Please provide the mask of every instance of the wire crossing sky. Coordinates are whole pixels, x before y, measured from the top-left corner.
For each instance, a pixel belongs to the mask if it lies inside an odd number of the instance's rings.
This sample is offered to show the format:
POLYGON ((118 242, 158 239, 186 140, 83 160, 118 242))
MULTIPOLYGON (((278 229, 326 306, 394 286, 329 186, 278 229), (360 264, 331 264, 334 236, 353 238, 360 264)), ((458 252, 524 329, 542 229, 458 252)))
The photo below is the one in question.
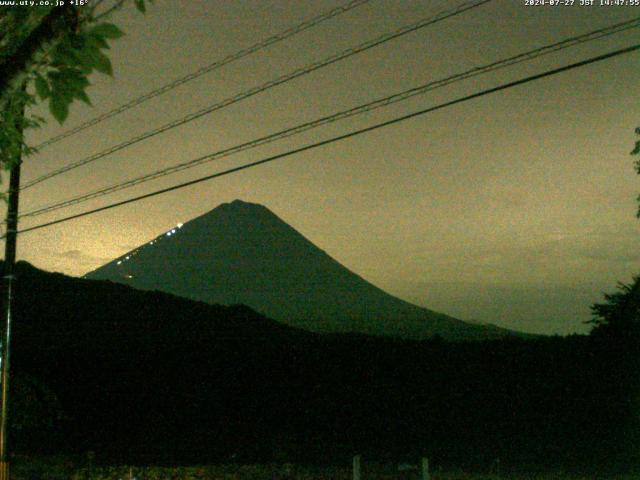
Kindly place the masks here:
POLYGON ((457 99, 448 102, 443 104, 413 113, 362 129, 351 132, 313 144, 305 146, 261 160, 193 180, 122 201, 114 203, 92 210, 20 230, 18 233, 25 233, 97 213, 113 208, 129 204, 194 185, 199 183, 217 178, 297 154, 366 133, 429 113, 483 96, 571 70, 639 50, 640 44, 630 46, 630 47, 579 62, 492 88, 457 99))
POLYGON ((398 30, 381 35, 373 39, 288 73, 245 91, 178 119, 88 157, 77 161, 35 179, 23 185, 22 190, 26 189, 51 178, 100 159, 140 142, 200 118, 204 116, 232 105, 277 86, 281 85, 325 67, 403 36, 478 7, 493 0, 477 0, 472 2, 468 2, 452 9, 447 9, 435 15, 402 27, 398 30))
POLYGON ((342 6, 338 7, 314 17, 255 44, 205 66, 134 99, 121 105, 116 108, 97 116, 38 145, 34 148, 39 150, 78 133, 163 94, 215 70, 293 36, 325 21, 331 19, 369 2, 371 0, 354 0, 342 6))
POLYGON ((109 187, 85 194, 51 205, 42 207, 22 214, 20 218, 37 216, 107 195, 143 183, 215 160, 221 159, 234 154, 301 133, 310 129, 393 104, 447 85, 454 82, 461 81, 482 74, 510 66, 586 42, 592 41, 633 28, 640 26, 640 19, 634 19, 571 38, 480 67, 475 67, 462 73, 457 74, 380 99, 309 122, 277 132, 273 134, 220 151, 141 176, 109 187))
MULTIPOLYGON (((386 128, 297 153, 295 161, 271 162, 260 168, 247 168, 212 182, 201 181, 175 195, 162 195, 21 235, 18 256, 42 268, 81 276, 175 226, 236 198, 264 205, 345 266, 395 296, 453 316, 531 332, 550 333, 586 332, 590 305, 636 273, 640 262, 640 229, 635 216, 638 182, 630 155, 640 114, 637 54, 619 56, 478 99, 458 103, 386 128)), ((273 88, 128 147, 108 158, 48 179, 23 192, 21 209, 26 213, 140 180, 139 184, 109 193, 111 205, 153 193, 142 179, 155 174, 153 192, 212 175, 209 164, 193 162, 228 151, 226 171, 381 124, 589 58, 597 57, 638 43, 637 28, 628 29, 476 75, 472 71, 614 25, 637 21, 638 8, 574 7, 561 8, 531 7, 509 0, 495 0, 476 8, 273 88), (430 95, 410 94, 422 86, 430 95), (391 104, 365 110, 379 101, 391 104)), ((248 0, 227 2, 157 0, 144 17, 124 9, 113 20, 128 34, 112 46, 115 79, 94 77, 89 94, 96 108, 74 104, 69 125, 81 125, 124 104, 235 53, 345 4, 339 1, 248 0)), ((376 0, 217 69, 214 75, 203 75, 54 144, 23 162, 23 177, 26 183, 182 118, 297 69, 459 5, 450 1, 376 0)), ((71 130, 50 122, 40 131, 29 132, 28 143, 37 145, 71 130)), ((98 196, 64 207, 64 218, 104 207, 98 196)), ((39 224, 24 222, 23 231, 39 224)))

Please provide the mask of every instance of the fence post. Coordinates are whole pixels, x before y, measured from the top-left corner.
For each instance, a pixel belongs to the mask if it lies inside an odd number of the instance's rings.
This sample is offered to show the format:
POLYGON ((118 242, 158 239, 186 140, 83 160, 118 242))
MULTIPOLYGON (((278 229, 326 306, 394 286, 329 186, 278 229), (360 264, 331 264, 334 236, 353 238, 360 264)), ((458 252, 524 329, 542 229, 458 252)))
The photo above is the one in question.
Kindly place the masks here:
POLYGON ((422 480, 430 480, 429 466, 429 462, 428 458, 424 457, 422 459, 422 480))
POLYGON ((353 480, 361 480, 361 456, 356 454, 353 458, 353 480))

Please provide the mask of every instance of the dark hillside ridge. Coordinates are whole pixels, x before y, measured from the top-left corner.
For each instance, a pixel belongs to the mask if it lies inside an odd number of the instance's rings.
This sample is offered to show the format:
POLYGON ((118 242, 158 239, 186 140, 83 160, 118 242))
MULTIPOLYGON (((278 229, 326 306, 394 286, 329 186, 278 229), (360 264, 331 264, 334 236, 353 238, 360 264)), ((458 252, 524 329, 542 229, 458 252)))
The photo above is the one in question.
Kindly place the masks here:
MULTIPOLYGON (((215 306, 159 292, 142 291, 107 281, 92 281, 43 272, 21 261, 17 268, 12 365, 14 376, 37 379, 43 392, 53 391, 64 414, 41 420, 37 429, 13 429, 10 439, 17 454, 47 450, 53 454, 96 452, 96 462, 124 464, 178 464, 300 462, 347 465, 354 453, 383 462, 429 457, 434 466, 466 468, 487 472, 498 457, 503 469, 600 469, 606 464, 623 465, 629 460, 620 443, 629 438, 623 386, 619 385, 617 349, 598 347, 587 337, 510 338, 479 342, 418 341, 358 334, 315 334, 274 322, 243 306, 215 306)), ((54 413, 50 399, 31 399, 43 408, 30 410, 41 416, 54 413)))
POLYGON ((428 338, 436 334, 446 339, 474 340, 500 337, 517 333, 489 325, 472 324, 411 304, 386 293, 340 264, 263 206, 238 200, 225 204, 172 230, 86 275, 87 279, 106 279, 144 290, 157 290, 212 304, 244 304, 269 317, 297 327, 319 332, 351 332, 419 339, 428 338))
POLYGON ((268 319, 245 306, 221 306, 197 302, 161 292, 146 292, 108 281, 91 281, 40 271, 24 261, 17 264, 16 298, 14 307, 13 370, 40 380, 59 397, 67 421, 46 432, 47 441, 42 443, 42 432, 26 435, 18 430, 14 448, 25 451, 53 448, 52 452, 94 450, 104 457, 145 459, 190 458, 189 450, 216 459, 219 448, 236 448, 238 439, 248 435, 247 430, 259 432, 270 422, 262 409, 256 409, 257 400, 268 411, 276 413, 289 406, 284 385, 296 386, 295 363, 290 360, 296 352, 313 342, 314 335, 268 319), (185 438, 180 446, 172 447, 176 438, 185 438), (226 428, 217 428, 221 421, 228 422, 226 428), (202 441, 207 447, 197 447, 202 441))

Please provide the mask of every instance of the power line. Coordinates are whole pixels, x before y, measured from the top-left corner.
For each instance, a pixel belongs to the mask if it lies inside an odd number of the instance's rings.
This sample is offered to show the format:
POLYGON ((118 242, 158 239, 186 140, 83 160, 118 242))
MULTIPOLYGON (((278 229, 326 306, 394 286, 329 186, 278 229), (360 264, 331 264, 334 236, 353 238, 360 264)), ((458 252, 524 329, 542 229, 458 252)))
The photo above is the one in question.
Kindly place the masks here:
POLYGON ((83 123, 71 129, 49 139, 36 146, 36 151, 46 147, 120 114, 147 101, 170 91, 182 85, 231 63, 293 36, 317 25, 327 20, 331 19, 369 2, 370 0, 354 0, 348 3, 316 16, 246 48, 238 51, 184 76, 147 93, 83 123))
POLYGON ((490 94, 564 72, 621 55, 635 51, 640 50, 640 43, 632 46, 568 65, 491 88, 431 107, 367 127, 311 144, 247 164, 169 187, 90 210, 58 219, 21 230, 17 233, 24 233, 40 229, 79 218, 124 205, 132 203, 193 185, 287 157, 369 132, 438 110, 490 94))
POLYGON ((274 87, 283 84, 327 66, 402 36, 408 34, 487 3, 493 0, 476 0, 464 3, 457 7, 441 12, 435 16, 424 19, 373 39, 353 47, 269 81, 259 86, 255 87, 188 115, 102 151, 98 153, 70 164, 41 176, 25 184, 22 188, 24 190, 44 181, 97 160, 142 141, 202 117, 213 112, 224 108, 274 87))
POLYGON ((216 160, 310 130, 331 123, 396 103, 444 86, 482 74, 494 71, 580 44, 592 41, 640 26, 640 17, 632 20, 623 22, 570 38, 501 60, 438 80, 346 110, 308 122, 247 142, 188 161, 149 173, 135 178, 49 205, 38 208, 21 215, 21 218, 37 216, 94 199, 168 175, 212 161, 216 160))

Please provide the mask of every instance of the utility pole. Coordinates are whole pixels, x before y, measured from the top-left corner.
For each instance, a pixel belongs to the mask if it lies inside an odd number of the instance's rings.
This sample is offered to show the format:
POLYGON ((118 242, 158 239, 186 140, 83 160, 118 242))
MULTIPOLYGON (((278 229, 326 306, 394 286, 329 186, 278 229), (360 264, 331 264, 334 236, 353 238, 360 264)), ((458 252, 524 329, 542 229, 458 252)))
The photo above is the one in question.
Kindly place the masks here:
MULTIPOLYGON (((4 323, 0 346, 0 380, 1 384, 0 415, 0 480, 9 480, 9 440, 8 435, 11 333, 12 321, 12 308, 15 284, 15 270, 20 182, 20 171, 22 159, 22 138, 19 139, 21 143, 14 158, 3 158, 11 164, 6 223, 4 267, 2 278, 5 289, 2 316, 4 323)), ((45 43, 51 41, 66 31, 71 31, 78 26, 78 9, 67 2, 67 5, 49 8, 48 13, 41 18, 38 24, 10 57, 0 64, 0 108, 15 109, 15 126, 21 137, 24 123, 24 104, 15 105, 11 98, 11 86, 21 81, 23 90, 26 88, 26 79, 22 80, 35 54, 45 43)))
POLYGON ((15 276, 14 269, 16 254, 16 249, 20 176, 21 158, 18 158, 10 173, 10 182, 7 215, 7 227, 5 245, 5 254, 3 278, 5 286, 5 295, 3 309, 3 315, 5 323, 1 346, 1 385, 2 390, 0 422, 0 480, 9 480, 8 435, 8 427, 7 423, 9 398, 10 364, 10 351, 13 293, 15 276))
MULTIPOLYGON (((5 297, 2 311, 5 324, 1 343, 0 362, 1 370, 0 374, 1 390, 0 435, 0 480, 9 480, 8 420, 10 369, 10 357, 12 310, 15 275, 14 269, 16 256, 17 244, 18 209, 20 184, 21 148, 19 149, 10 171, 10 176, 6 224, 5 250, 3 278, 5 290, 5 297)), ((17 126, 21 133, 24 114, 24 105, 20 105, 17 120, 17 126)))

